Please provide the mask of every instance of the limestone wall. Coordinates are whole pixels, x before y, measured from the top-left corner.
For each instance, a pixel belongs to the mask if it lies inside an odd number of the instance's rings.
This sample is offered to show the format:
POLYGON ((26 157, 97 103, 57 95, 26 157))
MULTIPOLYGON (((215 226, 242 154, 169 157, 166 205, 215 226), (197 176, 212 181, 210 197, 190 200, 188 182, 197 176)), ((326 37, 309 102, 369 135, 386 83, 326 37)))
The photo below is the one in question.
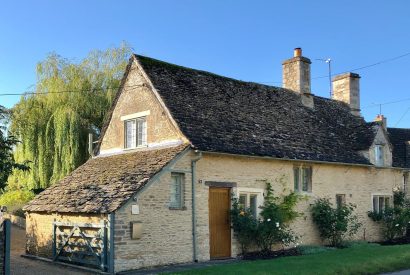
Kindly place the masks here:
POLYGON ((27 254, 35 255, 41 257, 52 258, 53 226, 53 222, 56 221, 60 222, 81 223, 90 223, 99 224, 103 220, 107 220, 106 215, 90 214, 77 215, 67 214, 63 214, 31 213, 27 213, 26 218, 26 250, 27 254))
POLYGON ((184 139, 171 122, 165 111, 156 97, 149 87, 137 65, 133 63, 122 92, 115 107, 111 120, 102 141, 100 150, 100 154, 118 152, 124 150, 124 121, 121 120, 121 117, 131 115, 137 113, 149 111, 149 115, 146 116, 147 120, 147 141, 149 146, 164 142, 175 141, 184 139))
MULTIPOLYGON (((163 173, 162 176, 116 213, 115 253, 116 271, 126 270, 149 266, 188 262, 192 261, 191 189, 191 159, 196 156, 191 152, 181 159, 169 170, 163 173), (169 210, 170 175, 172 171, 185 172, 185 204, 186 210, 169 210), (141 222, 143 230, 141 239, 131 240, 131 222, 141 222), (132 215, 132 205, 139 205, 139 214, 132 215)), ((402 171, 387 168, 381 169, 363 167, 326 164, 311 164, 313 171, 313 182, 312 193, 306 193, 306 200, 301 201, 298 205, 298 211, 305 214, 292 224, 292 229, 302 237, 301 241, 305 244, 317 244, 322 243, 311 219, 310 206, 317 198, 328 197, 334 202, 336 194, 345 194, 347 203, 357 204, 356 212, 362 225, 354 239, 365 239, 371 241, 379 240, 381 236, 379 226, 367 217, 367 211, 372 210, 372 194, 392 195, 392 189, 402 183, 402 171)), ((290 192, 293 188, 293 168, 298 162, 245 157, 238 157, 204 154, 202 159, 197 162, 196 203, 197 207, 198 259, 202 261, 209 260, 209 229, 208 196, 209 188, 206 181, 237 182, 237 188, 249 188, 264 189, 266 180, 272 182, 275 192, 290 192)), ((232 243, 232 256, 239 254, 239 248, 233 236, 232 243)), ((236 192, 235 188, 231 191, 236 192)))

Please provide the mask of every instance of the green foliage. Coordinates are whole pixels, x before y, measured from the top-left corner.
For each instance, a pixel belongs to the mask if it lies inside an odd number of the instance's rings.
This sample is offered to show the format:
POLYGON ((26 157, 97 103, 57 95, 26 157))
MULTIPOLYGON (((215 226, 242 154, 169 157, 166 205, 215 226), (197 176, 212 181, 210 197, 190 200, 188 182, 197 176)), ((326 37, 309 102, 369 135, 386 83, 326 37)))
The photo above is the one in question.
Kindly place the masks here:
POLYGON ((286 246, 297 241, 297 237, 289 227, 289 223, 301 215, 294 209, 300 198, 297 194, 293 193, 279 197, 274 196, 271 183, 266 182, 266 194, 264 198, 264 203, 261 207, 260 217, 253 217, 251 213, 250 209, 243 209, 239 206, 238 199, 234 197, 232 201, 231 217, 232 227, 242 248, 242 252, 245 254, 249 246, 256 244, 260 250, 265 251, 271 250, 272 246, 279 243, 286 246))
POLYGON ((27 161, 23 161, 20 163, 16 162, 13 156, 13 149, 18 143, 18 139, 12 135, 8 135, 5 133, 6 129, 5 125, 8 118, 8 110, 0 105, 0 190, 3 190, 9 177, 13 171, 13 170, 17 170, 26 171, 29 169, 27 165, 27 161))
POLYGON ((296 242, 297 238, 293 231, 289 227, 289 223, 301 215, 294 209, 300 199, 300 196, 293 192, 290 193, 281 197, 275 196, 270 182, 266 182, 266 194, 264 198, 264 203, 261 207, 261 211, 256 241, 259 248, 264 251, 270 250, 273 245, 280 242, 284 247, 292 243, 296 242))
POLYGON ((329 199, 322 198, 315 201, 311 208, 313 220, 317 227, 319 231, 321 237, 329 242, 331 246, 337 247, 341 247, 345 237, 354 235, 358 230, 361 225, 358 221, 357 217, 354 213, 355 206, 351 204, 344 205, 339 208, 333 208, 333 206, 329 199))
POLYGON ((13 109, 12 113, 10 131, 22 141, 15 149, 15 161, 21 162, 26 159, 31 161, 30 172, 16 172, 10 177, 8 182, 10 189, 17 189, 24 188, 31 189, 46 188, 72 171, 87 160, 87 138, 89 131, 98 137, 105 116, 111 105, 125 68, 131 51, 129 46, 124 44, 117 48, 109 49, 105 51, 93 51, 84 59, 78 63, 74 63, 53 53, 37 65, 37 75, 36 94, 23 96, 13 109))
POLYGON ((406 197, 405 193, 400 190, 396 190, 393 194, 393 207, 386 207, 384 211, 380 212, 369 211, 368 215, 373 221, 381 223, 383 227, 383 234, 386 241, 392 241, 393 239, 403 237, 410 223, 410 201, 406 197))
POLYGON ((238 198, 232 196, 232 206, 230 212, 231 220, 231 224, 234 231, 237 239, 241 246, 242 253, 246 253, 249 247, 254 241, 257 231, 258 222, 257 218, 252 216, 250 209, 242 209, 239 204, 238 198))
POLYGON ((7 206, 8 212, 10 213, 22 215, 17 212, 21 212, 21 208, 29 201, 34 197, 34 193, 28 190, 13 190, 11 191, 7 191, 1 194, 0 197, 0 205, 4 205, 7 206))

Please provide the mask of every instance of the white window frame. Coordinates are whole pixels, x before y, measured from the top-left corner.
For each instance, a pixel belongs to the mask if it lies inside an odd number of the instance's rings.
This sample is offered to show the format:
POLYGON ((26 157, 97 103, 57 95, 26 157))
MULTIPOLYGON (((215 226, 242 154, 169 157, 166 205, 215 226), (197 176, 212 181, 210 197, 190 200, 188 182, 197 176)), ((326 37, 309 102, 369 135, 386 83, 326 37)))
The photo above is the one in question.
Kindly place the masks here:
POLYGON ((383 207, 382 211, 385 210, 386 206, 386 199, 390 200, 388 204, 390 207, 393 206, 393 198, 392 194, 372 194, 371 199, 371 207, 372 211, 376 213, 380 213, 380 199, 383 198, 383 207), (375 198, 377 198, 376 200, 375 202, 375 198))
POLYGON ((183 173, 172 172, 171 175, 170 191, 169 200, 169 208, 172 209, 180 210, 185 209, 185 195, 184 197, 185 191, 185 174, 183 173), (175 202, 173 205, 172 194, 173 196, 173 191, 172 191, 174 182, 175 183, 181 185, 177 188, 179 191, 179 200, 175 200, 175 202), (176 183, 173 179, 177 179, 176 183))
POLYGON ((140 117, 124 120, 124 149, 126 150, 144 147, 148 146, 147 145, 147 116, 142 116, 144 117, 140 117), (135 134, 132 138, 136 140, 132 140, 131 144, 133 144, 129 147, 127 147, 128 142, 127 127, 127 123, 130 122, 135 122, 135 134), (139 136, 141 133, 141 137, 139 136))
POLYGON ((406 172, 404 173, 403 174, 403 192, 406 194, 408 194, 408 186, 409 188, 408 184, 410 175, 410 173, 406 172))
POLYGON ((375 161, 375 165, 380 167, 384 166, 385 161, 384 158, 384 145, 380 144, 376 144, 374 147, 374 153, 375 161))
POLYGON ((263 194, 265 189, 257 188, 237 187, 235 191, 235 194, 239 201, 239 199, 241 195, 246 195, 246 206, 245 204, 246 209, 250 208, 250 196, 252 195, 256 195, 256 218, 259 217, 261 210, 259 207, 263 205, 264 199, 263 194))
POLYGON ((304 164, 300 165, 296 165, 293 167, 294 187, 294 192, 300 193, 311 194, 313 191, 313 167, 308 165, 302 165, 304 164), (303 190, 303 182, 305 174, 305 171, 310 171, 308 176, 307 189, 308 190, 303 190))

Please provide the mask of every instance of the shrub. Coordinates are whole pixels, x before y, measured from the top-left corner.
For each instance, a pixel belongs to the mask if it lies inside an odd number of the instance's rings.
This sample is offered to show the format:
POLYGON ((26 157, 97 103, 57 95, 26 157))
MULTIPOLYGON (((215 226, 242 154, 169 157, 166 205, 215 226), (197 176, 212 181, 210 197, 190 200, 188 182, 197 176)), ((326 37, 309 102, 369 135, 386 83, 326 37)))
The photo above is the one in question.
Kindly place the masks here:
POLYGON ((256 235, 257 225, 258 222, 256 218, 251 215, 250 209, 242 209, 239 205, 238 198, 233 197, 232 202, 232 207, 230 212, 232 228, 234 231, 237 239, 241 246, 242 252, 244 255, 247 251, 247 250, 254 240, 256 235))
POLYGON ((274 195, 271 183, 267 182, 266 185, 266 195, 264 198, 264 203, 261 207, 260 219, 258 225, 256 240, 258 247, 263 251, 269 251, 273 245, 279 243, 284 247, 296 242, 298 238, 295 234, 289 227, 289 223, 301 215, 294 209, 300 198, 300 196, 293 192, 287 195, 280 197, 274 195))
POLYGON ((403 237, 405 234, 410 222, 410 201, 406 197, 404 192, 400 190, 396 190, 393 194, 393 207, 387 207, 381 212, 368 211, 368 215, 373 221, 381 223, 383 226, 383 234, 386 241, 392 241, 393 239, 403 237))
POLYGON ((321 237, 329 242, 331 246, 337 247, 341 247, 345 237, 354 235, 358 230, 361 225, 358 221, 356 215, 354 215, 354 210, 355 206, 351 204, 344 205, 339 208, 333 208, 331 202, 326 198, 323 198, 316 200, 311 209, 312 211, 312 218, 318 229, 321 237))
POLYGON ((300 197, 297 194, 293 193, 280 197, 275 197, 270 183, 266 182, 267 193, 264 197, 264 203, 261 207, 260 217, 253 217, 251 213, 250 209, 242 209, 239 204, 237 198, 233 197, 232 202, 232 208, 230 212, 232 225, 233 230, 242 249, 242 253, 246 253, 249 246, 256 244, 261 251, 270 251, 274 244, 282 244, 282 246, 287 246, 299 239, 289 227, 289 223, 300 215, 294 209, 300 197))

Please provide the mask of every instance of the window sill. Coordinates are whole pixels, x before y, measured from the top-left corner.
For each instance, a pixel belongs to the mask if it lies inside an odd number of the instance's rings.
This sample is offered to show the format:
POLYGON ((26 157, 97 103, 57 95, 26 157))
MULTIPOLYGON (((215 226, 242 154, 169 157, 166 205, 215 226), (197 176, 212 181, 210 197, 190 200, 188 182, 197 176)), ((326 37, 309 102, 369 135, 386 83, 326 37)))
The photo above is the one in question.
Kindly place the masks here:
POLYGON ((127 151, 139 149, 146 148, 149 146, 147 145, 141 145, 143 146, 139 146, 130 148, 123 148, 123 151, 127 151))
POLYGON ((182 210, 183 211, 188 209, 184 206, 182 207, 169 207, 169 210, 182 210))

